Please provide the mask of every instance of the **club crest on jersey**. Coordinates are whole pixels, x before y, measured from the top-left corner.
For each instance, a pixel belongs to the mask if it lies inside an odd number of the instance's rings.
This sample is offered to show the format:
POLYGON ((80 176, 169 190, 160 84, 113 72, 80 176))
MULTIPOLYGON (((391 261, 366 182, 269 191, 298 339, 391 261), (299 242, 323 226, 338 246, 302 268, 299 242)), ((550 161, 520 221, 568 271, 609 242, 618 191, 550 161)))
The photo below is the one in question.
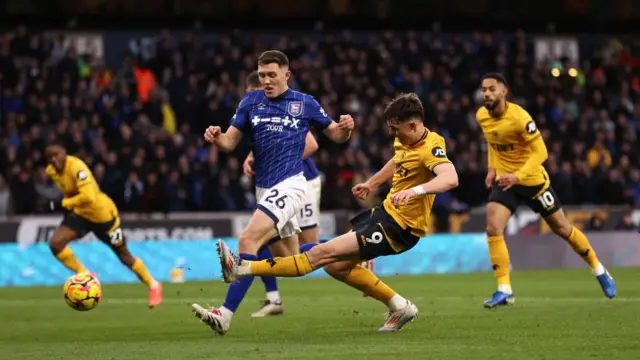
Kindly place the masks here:
POLYGON ((288 113, 292 116, 299 116, 302 114, 303 108, 303 103, 300 101, 293 101, 288 104, 288 113))

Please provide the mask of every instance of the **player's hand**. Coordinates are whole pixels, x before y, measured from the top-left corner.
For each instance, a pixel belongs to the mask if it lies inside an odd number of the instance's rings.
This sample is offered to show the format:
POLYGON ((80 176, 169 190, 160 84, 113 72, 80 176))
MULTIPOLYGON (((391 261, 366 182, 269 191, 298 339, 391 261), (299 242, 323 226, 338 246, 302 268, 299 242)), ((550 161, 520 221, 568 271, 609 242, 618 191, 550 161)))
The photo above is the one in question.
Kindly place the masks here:
POLYGON ((352 189, 352 193, 353 195, 361 200, 365 200, 369 195, 371 192, 372 188, 370 184, 366 183, 356 184, 352 189))
POLYGON ((248 177, 252 177, 255 173, 253 170, 254 157, 252 156, 248 156, 245 160, 243 164, 243 170, 244 174, 248 177))
POLYGON ((498 185, 505 191, 510 189, 513 186, 517 184, 519 180, 515 174, 504 174, 497 178, 498 185))
POLYGON ((409 202, 409 200, 416 196, 416 192, 412 189, 406 189, 408 190, 404 190, 392 195, 391 199, 393 204, 394 204, 394 207, 399 208, 399 207, 404 205, 409 202))
POLYGON ((221 131, 221 127, 217 126, 209 126, 206 130, 204 134, 204 137, 207 142, 212 143, 213 143, 216 138, 222 133, 221 131))
POLYGON ((341 115, 338 124, 338 128, 342 130, 346 130, 350 131, 354 129, 355 123, 353 117, 350 115, 341 115))
POLYGON ((496 170, 494 169, 489 169, 485 180, 485 185, 487 189, 491 188, 493 185, 495 181, 496 177, 496 170))

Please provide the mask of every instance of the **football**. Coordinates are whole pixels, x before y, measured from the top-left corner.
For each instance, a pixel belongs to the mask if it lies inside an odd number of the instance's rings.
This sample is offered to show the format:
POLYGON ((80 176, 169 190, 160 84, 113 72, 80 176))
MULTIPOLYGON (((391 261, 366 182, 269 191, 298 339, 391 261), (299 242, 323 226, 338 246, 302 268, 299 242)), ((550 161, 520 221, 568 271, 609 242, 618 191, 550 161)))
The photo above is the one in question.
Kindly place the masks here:
POLYGON ((102 296, 101 286, 99 280, 93 275, 89 273, 77 273, 68 278, 64 285, 63 292, 65 302, 72 308, 79 311, 86 311, 94 309, 98 304, 102 296))

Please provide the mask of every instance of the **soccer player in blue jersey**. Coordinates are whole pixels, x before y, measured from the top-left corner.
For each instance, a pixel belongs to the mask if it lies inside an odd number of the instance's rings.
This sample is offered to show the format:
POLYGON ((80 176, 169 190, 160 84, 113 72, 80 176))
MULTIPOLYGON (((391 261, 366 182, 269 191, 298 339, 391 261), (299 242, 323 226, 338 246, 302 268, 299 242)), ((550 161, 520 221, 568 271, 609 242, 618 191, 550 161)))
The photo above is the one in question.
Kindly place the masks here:
MULTIPOLYGON (((301 252, 318 241, 319 208, 321 192, 321 181, 318 170, 312 160, 309 156, 319 148, 318 144, 313 135, 309 132, 305 140, 305 146, 303 154, 303 174, 307 182, 307 192, 304 205, 298 215, 298 221, 301 231, 298 235, 300 245, 309 244, 301 252)), ((264 284, 266 293, 266 299, 261 308, 250 315, 253 317, 262 317, 282 314, 284 310, 278 287, 276 277, 260 277, 264 284)), ((259 77, 258 71, 254 71, 247 76, 246 83, 246 91, 249 92, 262 89, 259 77)), ((253 164, 255 159, 251 151, 243 163, 243 171, 246 176, 250 177, 254 177, 253 164)), ((268 246, 263 246, 258 253, 258 259, 261 260, 272 258, 273 256, 268 246)))
MULTIPOLYGON (((253 166, 255 173, 257 207, 248 224, 239 237, 239 258, 247 260, 257 260, 257 252, 273 238, 283 239, 271 245, 271 250, 275 256, 291 256, 299 252, 296 234, 301 231, 296 217, 304 205, 307 186, 303 173, 302 159, 307 135, 312 124, 334 142, 341 143, 348 141, 355 124, 351 115, 341 115, 338 124, 332 120, 313 97, 288 88, 287 82, 291 75, 288 58, 281 51, 271 50, 261 54, 258 60, 258 73, 263 90, 249 92, 241 101, 232 119, 231 126, 224 133, 217 125, 207 128, 204 135, 206 141, 213 144, 226 153, 235 149, 245 133, 251 136, 255 160, 253 166)), ((237 306, 254 280, 251 276, 229 285, 226 303, 222 307, 207 309, 193 303, 194 314, 220 335, 228 331, 234 311, 228 306, 237 306)))

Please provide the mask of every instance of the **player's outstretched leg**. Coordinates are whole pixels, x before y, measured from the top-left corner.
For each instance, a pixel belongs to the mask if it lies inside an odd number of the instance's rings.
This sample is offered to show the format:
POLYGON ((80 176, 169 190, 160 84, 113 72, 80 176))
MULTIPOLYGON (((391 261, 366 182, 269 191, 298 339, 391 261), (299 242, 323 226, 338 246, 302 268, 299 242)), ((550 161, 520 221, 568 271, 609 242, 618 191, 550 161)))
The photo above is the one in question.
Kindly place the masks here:
POLYGON ((241 261, 222 240, 218 240, 218 251, 225 281, 232 282, 247 276, 265 276, 300 277, 329 264, 341 262, 347 262, 351 270, 349 274, 343 275, 347 270, 335 271, 337 277, 341 277, 351 286, 384 303, 389 307, 391 315, 388 321, 379 331, 397 331, 417 315, 417 307, 401 297, 382 282, 369 271, 363 267, 354 265, 362 261, 359 257, 359 246, 355 234, 350 232, 328 242, 315 246, 308 252, 292 256, 253 262, 249 261, 241 261))
POLYGON ((124 242, 122 245, 112 248, 122 263, 126 266, 130 268, 133 273, 149 288, 149 300, 148 305, 150 309, 158 306, 163 302, 163 288, 161 283, 155 280, 148 270, 142 259, 133 256, 124 242))
POLYGON ((497 281, 497 290, 492 295, 492 297, 484 302, 484 308, 492 308, 512 304, 515 300, 511 286, 510 279, 510 259, 508 249, 504 237, 504 230, 511 215, 511 211, 502 204, 495 202, 489 202, 487 205, 487 234, 489 255, 493 271, 497 281))
MULTIPOLYGON (((250 315, 253 317, 261 317, 279 315, 283 314, 284 310, 278 289, 277 278, 273 277, 262 276, 261 279, 264 284, 266 293, 266 300, 260 309, 250 315)), ((273 256, 268 246, 263 246, 258 254, 258 260, 264 260, 272 258, 273 256)))
POLYGON ((562 209, 561 209, 546 217, 545 220, 555 234, 566 240, 577 254, 581 256, 590 267, 598 282, 605 296, 611 299, 617 295, 617 288, 614 280, 604 266, 600 263, 594 250, 584 233, 570 223, 566 217, 562 209))
POLYGON ((418 315, 418 310, 416 306, 408 300, 402 297, 378 278, 368 269, 360 265, 361 261, 357 260, 355 261, 345 261, 333 263, 324 267, 325 271, 334 278, 362 292, 365 296, 369 296, 381 302, 387 306, 389 310, 387 319, 382 327, 377 330, 380 332, 393 332, 398 331, 406 324, 414 320, 418 315))
POLYGON ((226 259, 235 263, 233 264, 227 264, 223 268, 223 276, 226 282, 231 283, 228 289, 225 303, 219 308, 205 308, 197 304, 192 305, 194 315, 210 327, 215 332, 221 335, 225 334, 229 329, 234 313, 244 298, 253 281, 253 276, 245 277, 239 281, 235 278, 231 278, 229 274, 225 269, 231 267, 237 267, 237 263, 241 261, 248 262, 254 262, 258 260, 257 253, 262 246, 278 235, 274 222, 264 211, 258 209, 254 213, 247 226, 239 237, 240 256, 228 257, 226 259))
POLYGON ((60 225, 49 242, 50 249, 56 258, 67 268, 75 273, 87 272, 87 270, 83 264, 79 261, 72 250, 68 245, 72 241, 78 238, 78 233, 74 230, 64 225, 60 225))

